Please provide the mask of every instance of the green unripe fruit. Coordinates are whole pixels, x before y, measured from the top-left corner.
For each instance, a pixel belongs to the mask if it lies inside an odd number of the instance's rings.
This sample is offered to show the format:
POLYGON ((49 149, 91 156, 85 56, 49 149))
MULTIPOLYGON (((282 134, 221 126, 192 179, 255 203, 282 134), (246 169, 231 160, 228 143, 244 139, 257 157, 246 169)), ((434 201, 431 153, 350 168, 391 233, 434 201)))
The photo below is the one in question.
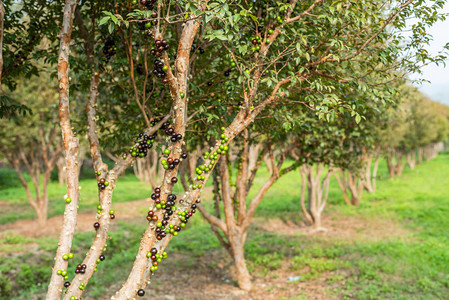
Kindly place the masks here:
POLYGON ((224 148, 224 145, 220 145, 219 148, 221 150, 225 149, 224 148))
POLYGON ((153 255, 152 254, 151 252, 147 252, 146 257, 149 258, 153 255))
POLYGON ((109 213, 111 215, 115 214, 115 211, 114 210, 110 210, 109 213))
POLYGON ((75 296, 71 296, 70 299, 71 300, 76 300, 76 297, 75 296))
POLYGON ((229 137, 225 137, 224 141, 225 139, 225 142, 229 141, 229 137))
MULTIPOLYGON (((109 186, 109 182, 107 181, 105 181, 104 184, 105 186, 109 186)), ((142 154, 143 154, 143 153, 142 152, 142 154)))
POLYGON ((139 153, 139 157, 143 158, 145 155, 144 153, 139 153))
POLYGON ((200 175, 204 172, 203 171, 199 169, 195 171, 197 172, 196 173, 199 175, 200 175))
POLYGON ((185 221, 185 218, 186 217, 182 216, 179 218, 183 221, 185 221))
POLYGON ((102 261, 99 259, 97 259, 96 262, 99 263, 102 261))
POLYGON ((164 258, 167 258, 167 252, 164 251, 162 254, 163 259, 164 258))
POLYGON ((68 275, 64 276, 65 281, 66 280, 70 279, 69 278, 68 275))
POLYGON ((231 64, 232 67, 235 67, 236 65, 233 61, 231 64))
POLYGON ((98 205, 97 208, 97 210, 102 210, 102 205, 98 205))
POLYGON ((161 226, 162 228, 162 223, 160 222, 159 222, 155 225, 160 228, 161 226))
POLYGON ((221 134, 221 139, 225 139, 226 135, 225 137, 225 134, 221 134))
POLYGON ((161 164, 163 165, 167 164, 167 160, 163 159, 162 161, 161 159, 161 164))
POLYGON ((68 260, 69 259, 68 255, 64 255, 62 256, 63 260, 68 260))
POLYGON ((101 214, 101 210, 97 210, 97 214, 101 214))
POLYGON ((162 207, 162 205, 160 204, 156 204, 156 208, 159 209, 163 208, 162 207))
POLYGON ((182 98, 186 97, 185 96, 185 95, 182 91, 180 94, 181 99, 182 98))
POLYGON ((66 276, 67 275, 67 271, 65 270, 64 269, 61 273, 62 276, 66 276))
POLYGON ((177 236, 178 235, 178 231, 176 231, 172 234, 175 236, 177 236))
POLYGON ((169 148, 167 148, 164 150, 164 154, 169 155, 171 151, 169 148))
POLYGON ((180 227, 183 228, 187 225, 184 223, 180 223, 180 227))
POLYGON ((152 24, 150 23, 146 23, 145 26, 145 28, 151 28, 152 24))
POLYGON ((201 170, 205 170, 206 166, 205 168, 205 165, 200 165, 199 168, 201 170))
POLYGON ((71 203, 71 198, 69 197, 65 199, 66 203, 71 203))
POLYGON ((227 147, 226 145, 224 148, 225 151, 228 151, 229 149, 228 145, 227 147))
POLYGON ((57 272, 57 275, 61 275, 62 273, 62 271, 61 270, 57 270, 56 274, 57 272))
POLYGON ((192 189, 195 189, 193 190, 197 189, 197 185, 192 185, 192 189))
POLYGON ((165 170, 169 169, 169 165, 168 164, 164 164, 163 167, 165 170))
POLYGON ((167 71, 168 70, 168 66, 166 65, 164 65, 162 69, 163 71, 167 71))
POLYGON ((137 156, 137 152, 135 151, 134 151, 131 153, 132 157, 136 157, 137 156))
POLYGON ((200 188, 202 188, 202 184, 198 184, 198 188, 202 189, 200 188))
POLYGON ((270 35, 274 33, 274 30, 270 29, 269 28, 268 32, 270 35))
POLYGON ((75 256, 74 255, 73 253, 69 253, 68 256, 69 259, 71 259, 75 256))

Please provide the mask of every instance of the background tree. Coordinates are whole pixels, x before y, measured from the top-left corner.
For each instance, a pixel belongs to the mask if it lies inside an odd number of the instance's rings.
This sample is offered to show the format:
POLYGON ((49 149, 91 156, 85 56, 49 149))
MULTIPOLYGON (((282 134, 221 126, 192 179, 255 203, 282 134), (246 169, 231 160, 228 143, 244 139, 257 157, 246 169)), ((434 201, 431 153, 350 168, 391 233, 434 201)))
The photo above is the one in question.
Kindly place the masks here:
POLYGON ((19 81, 14 92, 9 92, 8 96, 12 99, 19 99, 26 102, 28 107, 33 110, 33 114, 25 118, 15 117, 0 120, 0 130, 2 155, 6 158, 15 171, 22 185, 26 191, 28 201, 36 212, 40 226, 44 225, 47 219, 48 203, 48 185, 50 181, 51 174, 60 155, 62 150, 58 132, 59 130, 55 124, 57 117, 55 113, 57 99, 56 94, 56 90, 49 88, 50 82, 49 75, 42 75, 38 77, 34 77, 30 80, 23 80, 19 81), (27 181, 21 172, 25 172, 31 177, 32 185, 27 181))

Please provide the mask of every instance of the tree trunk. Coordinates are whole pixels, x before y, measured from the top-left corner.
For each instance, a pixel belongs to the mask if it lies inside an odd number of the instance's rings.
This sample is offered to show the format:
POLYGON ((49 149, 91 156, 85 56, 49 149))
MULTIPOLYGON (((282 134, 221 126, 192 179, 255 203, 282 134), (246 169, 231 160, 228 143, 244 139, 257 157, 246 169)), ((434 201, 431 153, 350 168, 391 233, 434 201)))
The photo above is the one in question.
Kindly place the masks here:
MULTIPOLYGON (((364 185, 364 187, 368 192, 373 193, 375 190, 375 176, 374 171, 372 176, 371 171, 371 169, 373 157, 373 155, 367 155, 365 159, 364 174, 365 177, 363 181, 364 185)), ((376 161, 378 164, 377 158, 376 156, 376 161)))
POLYGON ((408 153, 406 159, 407 157, 407 163, 409 168, 413 170, 415 168, 416 164, 416 150, 414 150, 408 153))
POLYGON ((422 163, 423 159, 423 149, 422 147, 418 148, 417 159, 417 160, 416 164, 419 165, 422 163))
POLYGON ((390 177, 392 179, 397 175, 401 175, 404 167, 404 164, 402 159, 403 155, 400 151, 394 150, 392 152, 387 155, 386 159, 387 161, 387 165, 390 177))
POLYGON ((65 181, 66 174, 65 169, 65 161, 63 156, 62 156, 57 160, 56 164, 58 171, 58 181, 59 185, 63 185, 65 181))
POLYGON ((348 170, 340 170, 339 175, 336 176, 337 181, 342 192, 346 203, 354 206, 358 206, 361 200, 365 184, 362 178, 357 178, 356 174, 348 170))
POLYGON ((244 255, 244 246, 246 234, 247 233, 243 234, 239 232, 237 232, 228 237, 229 243, 231 247, 233 256, 234 264, 236 268, 236 274, 238 285, 241 289, 246 291, 250 291, 252 287, 251 277, 246 266, 244 255))
POLYGON ((376 186, 377 180, 377 173, 380 159, 380 155, 376 155, 373 171, 371 179, 372 179, 372 188, 373 188, 372 192, 375 192, 376 190, 377 184, 376 186))
POLYGON ((303 165, 300 169, 302 179, 301 200, 301 206, 303 214, 306 220, 314 229, 318 230, 322 229, 321 225, 322 213, 327 202, 330 181, 330 177, 334 172, 330 169, 328 170, 326 176, 321 181, 321 176, 323 173, 325 166, 322 164, 317 164, 314 172, 314 167, 310 165, 303 165), (307 183, 307 207, 305 203, 305 186, 307 183))
POLYGON ((40 205, 36 210, 37 218, 38 216, 38 223, 40 228, 46 225, 47 219, 47 206, 43 205, 40 205))

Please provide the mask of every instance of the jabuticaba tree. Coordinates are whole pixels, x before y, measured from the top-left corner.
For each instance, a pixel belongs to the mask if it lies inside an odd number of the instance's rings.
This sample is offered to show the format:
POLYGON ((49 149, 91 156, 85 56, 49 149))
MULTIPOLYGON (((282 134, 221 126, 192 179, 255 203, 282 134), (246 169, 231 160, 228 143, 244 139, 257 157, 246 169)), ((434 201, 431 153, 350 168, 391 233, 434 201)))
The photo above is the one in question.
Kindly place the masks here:
POLYGON ((24 118, 14 115, 7 118, 0 119, 0 157, 4 157, 15 171, 26 193, 28 201, 36 213, 38 222, 37 229, 46 224, 48 205, 48 185, 57 160, 63 152, 58 128, 55 124, 57 120, 56 107, 57 100, 55 88, 47 88, 51 84, 50 75, 42 74, 38 77, 34 77, 29 81, 24 79, 16 81, 14 92, 7 90, 6 95, 12 99, 18 99, 27 103, 28 108, 32 109, 34 113, 24 118), (29 175, 31 182, 27 181, 23 174, 29 175))
POLYGON ((300 196, 299 200, 302 214, 306 224, 313 227, 316 230, 322 230, 321 216, 327 201, 330 178, 335 171, 336 166, 334 165, 340 153, 344 136, 344 132, 335 125, 319 118, 312 112, 305 110, 301 118, 305 122, 301 125, 298 125, 293 129, 291 138, 298 146, 291 150, 289 155, 296 163, 300 165, 299 169, 301 184, 300 196))
MULTIPOLYGON (((417 53, 422 64, 435 59, 420 51, 428 43, 419 27, 409 44, 401 43, 402 37, 386 27, 401 28, 410 14, 426 20, 423 24, 430 25, 440 17, 428 14, 428 8, 420 1, 393 1, 385 12, 380 0, 369 6, 359 3, 314 1, 305 3, 294 0, 288 3, 261 2, 255 7, 245 1, 229 3, 223 0, 209 1, 120 1, 106 14, 99 14, 103 9, 95 3, 67 0, 64 7, 59 54, 57 61, 60 97, 60 121, 65 149, 68 194, 72 201, 66 207, 64 222, 47 299, 59 299, 65 284, 64 299, 79 299, 98 265, 102 261, 110 223, 120 215, 112 209, 112 194, 120 175, 136 160, 152 151, 161 151, 166 157, 164 178, 151 197, 154 201, 146 217, 149 221, 129 276, 113 299, 125 299, 143 296, 151 275, 155 273, 171 238, 177 235, 197 210, 193 207, 217 162, 233 139, 247 127, 267 106, 282 107, 285 97, 293 91, 310 91, 307 104, 315 107, 320 118, 349 108, 331 92, 335 83, 350 84, 361 89, 369 87, 363 80, 364 74, 381 75, 378 84, 391 79, 380 66, 389 69, 414 70, 421 65, 410 59, 417 53), (66 272, 67 262, 64 258, 70 253, 79 198, 77 175, 73 172, 78 164, 79 141, 71 129, 76 124, 88 134, 91 155, 99 187, 99 199, 95 238, 80 267, 71 282, 66 272), (189 154, 184 152, 185 140, 198 133, 189 131, 199 117, 217 121, 207 131, 225 127, 221 132, 225 138, 212 143, 211 156, 203 162, 209 169, 184 196, 173 195, 173 186, 178 183, 178 169, 189 154), (129 140, 114 144, 123 146, 122 159, 110 170, 101 158, 102 139, 98 137, 124 136, 129 140), (69 77, 77 81, 74 95, 88 95, 85 121, 70 120, 69 77), (411 56, 396 60, 403 45, 409 48, 411 56), (359 61, 361 53, 369 53, 357 69, 352 69, 353 61, 359 61), (163 137, 158 148, 154 146, 156 132, 163 137), (72 48, 72 70, 69 75, 69 52, 72 48), (72 32, 78 43, 71 47, 72 32), (229 117, 221 119, 221 111, 226 111, 229 117), (329 91, 326 97, 321 96, 324 90, 329 91)), ((355 118, 360 117, 355 108, 355 118)))
POLYGON ((418 156, 418 162, 421 163, 423 154, 425 154, 426 159, 434 158, 442 148, 440 143, 446 140, 448 135, 448 121, 447 123, 448 110, 446 106, 433 102, 414 89, 403 105, 407 113, 406 124, 407 128, 404 137, 403 143, 407 153, 406 156, 408 166, 413 169, 416 163, 416 156, 418 156))
MULTIPOLYGON (((248 231, 257 208, 267 192, 281 176, 295 169, 298 165, 286 162, 287 152, 295 146, 294 142, 290 144, 285 143, 285 129, 274 120, 270 121, 264 113, 260 120, 256 120, 255 124, 248 126, 238 138, 234 139, 234 143, 230 147, 226 146, 221 147, 227 152, 216 162, 217 166, 213 171, 213 182, 214 190, 213 213, 200 203, 195 205, 195 209, 199 209, 205 220, 210 224, 213 231, 222 245, 226 249, 233 259, 236 272, 236 279, 240 288, 247 291, 251 290, 252 286, 251 277, 245 263, 244 252, 244 247, 248 231), (263 159, 267 154, 271 173, 263 183, 254 197, 247 199, 263 159)), ((198 163, 190 176, 191 178, 200 177, 203 173, 208 172, 212 166, 198 163)), ((205 160, 216 154, 206 149, 201 160, 205 160)), ((226 139, 226 135, 222 134, 217 138, 226 139)), ((197 185, 193 183, 192 188, 197 189, 197 185)))
POLYGON ((424 149, 429 149, 428 151, 434 156, 442 149, 441 142, 446 140, 448 127, 447 110, 444 106, 433 102, 421 95, 415 88, 406 85, 402 85, 399 90, 396 97, 401 99, 400 104, 398 109, 386 111, 384 119, 379 127, 379 133, 375 142, 385 157, 390 177, 393 178, 401 174, 406 164, 413 168, 415 164, 420 164, 422 160, 424 149))

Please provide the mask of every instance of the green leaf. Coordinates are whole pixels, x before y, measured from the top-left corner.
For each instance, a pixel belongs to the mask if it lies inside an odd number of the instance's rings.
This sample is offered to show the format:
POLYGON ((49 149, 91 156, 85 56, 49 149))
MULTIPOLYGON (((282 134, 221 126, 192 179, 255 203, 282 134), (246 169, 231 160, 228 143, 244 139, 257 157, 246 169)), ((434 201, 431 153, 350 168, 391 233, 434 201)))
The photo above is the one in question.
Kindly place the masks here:
POLYGON ((101 26, 108 22, 110 19, 110 17, 109 16, 105 16, 107 17, 103 17, 99 22, 98 25, 101 26))

